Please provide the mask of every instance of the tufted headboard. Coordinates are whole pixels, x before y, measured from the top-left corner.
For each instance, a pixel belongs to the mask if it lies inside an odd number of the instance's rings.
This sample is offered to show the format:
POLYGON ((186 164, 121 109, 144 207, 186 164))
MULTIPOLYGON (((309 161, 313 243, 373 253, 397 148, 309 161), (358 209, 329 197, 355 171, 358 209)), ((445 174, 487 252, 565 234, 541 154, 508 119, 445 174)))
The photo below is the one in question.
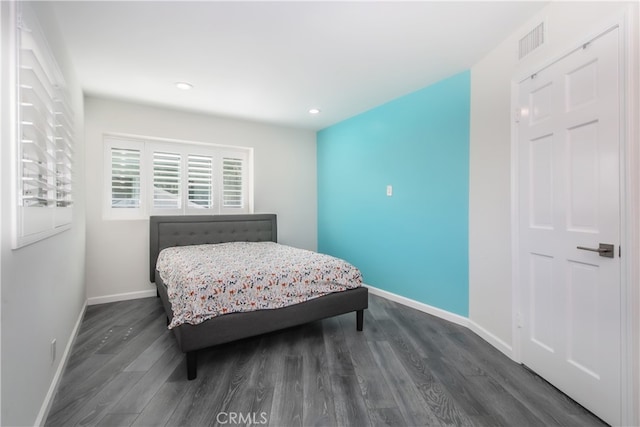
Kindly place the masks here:
POLYGON ((253 242, 266 241, 277 242, 277 223, 275 214, 251 214, 247 215, 170 216, 150 216, 150 281, 155 283, 155 269, 159 252, 167 247, 232 242, 237 241, 249 241, 253 242))

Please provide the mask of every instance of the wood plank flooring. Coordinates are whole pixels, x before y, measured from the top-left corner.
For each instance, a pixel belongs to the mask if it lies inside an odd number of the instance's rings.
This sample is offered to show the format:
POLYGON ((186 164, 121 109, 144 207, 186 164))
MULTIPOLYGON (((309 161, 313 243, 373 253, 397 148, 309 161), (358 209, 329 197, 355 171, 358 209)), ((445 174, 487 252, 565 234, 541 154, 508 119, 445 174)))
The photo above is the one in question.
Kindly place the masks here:
POLYGON ((467 329, 370 294, 370 307, 365 312, 364 332, 356 332, 356 317, 353 313, 200 351, 197 380, 187 382, 185 356, 178 349, 172 333, 166 329, 165 318, 159 298, 149 298, 88 307, 71 355, 46 422, 46 426, 200 426, 223 425, 315 426, 452 426, 600 426, 604 423, 524 367, 513 362, 467 329))

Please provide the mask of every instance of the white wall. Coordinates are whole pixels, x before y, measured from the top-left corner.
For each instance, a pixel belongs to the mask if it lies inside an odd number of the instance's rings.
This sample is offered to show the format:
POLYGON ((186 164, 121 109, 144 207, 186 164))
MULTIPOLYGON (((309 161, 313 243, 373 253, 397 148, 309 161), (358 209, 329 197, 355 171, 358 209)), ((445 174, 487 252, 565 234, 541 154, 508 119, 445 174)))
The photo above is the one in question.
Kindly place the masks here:
MULTIPOLYGON (((511 161, 511 82, 514 77, 533 70, 575 47, 588 36, 595 35, 597 31, 629 8, 630 3, 598 2, 553 2, 471 68, 470 182, 469 231, 469 270, 470 320, 498 341, 503 343, 503 350, 510 351, 514 344, 512 325, 511 191, 510 187, 511 161), (544 18, 548 32, 546 45, 519 62, 517 58, 518 40, 544 18)), ((639 357, 636 344, 635 360, 639 357)), ((632 13, 637 14, 637 7, 632 13)))
POLYGON ((123 294, 142 295, 155 289, 149 282, 149 220, 103 220, 103 134, 117 133, 250 147, 254 148, 254 209, 256 213, 277 213, 279 242, 315 251, 317 245, 316 139, 314 132, 167 109, 93 97, 86 97, 85 109, 87 188, 87 268, 86 272, 87 292, 90 303, 109 301, 110 296, 123 294))
MULTIPOLYGON (((73 226, 70 230, 17 250, 11 250, 11 163, 14 159, 10 150, 13 143, 10 132, 12 119, 9 113, 9 91, 8 72, 13 65, 8 50, 11 34, 10 14, 11 2, 0 2, 2 10, 2 49, 1 110, 2 118, 0 162, 1 178, 0 182, 1 216, 1 243, 0 252, 2 296, 1 321, 1 365, 2 373, 1 382, 2 404, 1 424, 8 426, 34 425, 61 363, 61 357, 70 340, 75 325, 83 309, 85 301, 84 274, 84 240, 85 236, 84 207, 84 165, 82 160, 75 162, 73 226), (52 364, 49 344, 54 337, 57 341, 57 358, 52 364)), ((47 38, 67 79, 76 117, 75 155, 78 160, 84 158, 82 95, 67 58, 56 27, 46 19, 52 15, 47 4, 38 4, 36 9, 47 38)))

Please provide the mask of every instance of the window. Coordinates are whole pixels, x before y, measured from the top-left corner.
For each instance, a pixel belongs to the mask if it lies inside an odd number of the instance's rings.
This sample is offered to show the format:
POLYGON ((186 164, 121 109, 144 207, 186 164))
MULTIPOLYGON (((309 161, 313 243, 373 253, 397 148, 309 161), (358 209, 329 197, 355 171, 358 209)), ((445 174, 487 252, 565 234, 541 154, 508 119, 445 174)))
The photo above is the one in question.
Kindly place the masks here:
POLYGON ((18 248, 71 228, 73 201, 73 154, 74 132, 73 114, 66 90, 65 80, 31 9, 21 2, 17 17, 16 63, 17 133, 17 161, 16 176, 17 196, 15 200, 15 217, 13 247, 18 248))
POLYGON ((252 204, 249 198, 249 187, 251 172, 249 166, 251 149, 178 142, 174 143, 156 140, 105 136, 105 217, 113 219, 141 219, 151 215, 210 214, 225 213, 250 213, 252 204))

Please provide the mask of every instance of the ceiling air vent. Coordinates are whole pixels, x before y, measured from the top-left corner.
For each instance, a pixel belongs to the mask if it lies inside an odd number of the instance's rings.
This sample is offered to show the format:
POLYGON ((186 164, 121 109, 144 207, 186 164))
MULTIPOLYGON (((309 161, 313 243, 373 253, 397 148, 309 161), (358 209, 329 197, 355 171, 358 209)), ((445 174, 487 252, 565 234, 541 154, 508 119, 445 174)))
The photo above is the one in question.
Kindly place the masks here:
POLYGON ((544 22, 542 22, 530 31, 530 32, 520 39, 519 44, 519 59, 521 59, 543 44, 545 40, 544 22))

